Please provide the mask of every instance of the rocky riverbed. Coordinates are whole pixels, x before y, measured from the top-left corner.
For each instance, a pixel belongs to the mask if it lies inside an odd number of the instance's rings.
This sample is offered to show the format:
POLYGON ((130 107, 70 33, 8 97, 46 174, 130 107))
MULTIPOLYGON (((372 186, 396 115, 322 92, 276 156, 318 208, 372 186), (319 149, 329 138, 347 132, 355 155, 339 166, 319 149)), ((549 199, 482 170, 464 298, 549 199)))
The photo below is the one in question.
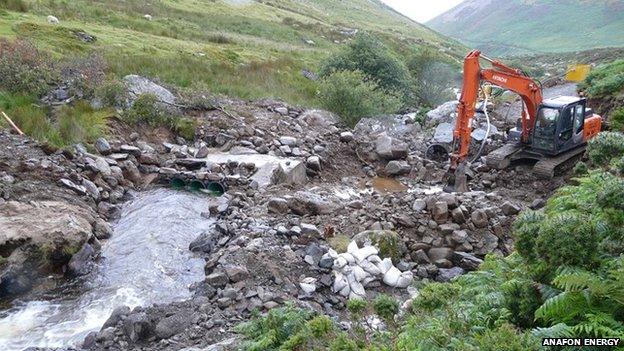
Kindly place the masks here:
MULTIPOLYGON (((256 311, 264 311, 290 302, 323 312, 341 320, 348 297, 371 297, 383 291, 407 302, 415 290, 409 286, 415 279, 446 281, 476 268, 486 254, 509 254, 513 245, 509 229, 520 209, 541 207, 551 192, 566 181, 565 173, 551 180, 536 180, 526 164, 501 171, 488 168, 482 156, 470 165, 470 192, 449 194, 442 191, 446 162, 429 160, 424 155, 439 124, 452 122, 454 109, 437 109, 421 124, 412 114, 362 121, 352 130, 343 127, 331 113, 291 106, 275 100, 245 101, 226 99, 215 108, 192 112, 200 126, 193 143, 147 127, 131 133, 122 125, 113 126, 112 136, 88 146, 78 145, 70 150, 56 150, 23 137, 0 131, 0 199, 0 297, 7 309, 0 316, 0 327, 12 332, 0 340, 7 350, 30 346, 100 350, 178 350, 186 348, 213 350, 233 348, 237 339, 232 328, 256 311), (108 288, 117 291, 121 283, 132 285, 138 300, 120 298, 105 292, 108 288), (82 323, 90 300, 105 305, 89 323, 82 323), (175 195, 161 188, 173 183, 201 195, 175 195), (68 327, 52 339, 52 322, 68 327), (29 325, 19 330, 14 327, 18 320, 29 325), (141 278, 144 271, 153 274, 145 283, 141 278), (72 290, 71 298, 63 298, 66 289, 72 290)), ((504 116, 495 121, 500 126, 488 140, 483 156, 504 142, 504 116)))

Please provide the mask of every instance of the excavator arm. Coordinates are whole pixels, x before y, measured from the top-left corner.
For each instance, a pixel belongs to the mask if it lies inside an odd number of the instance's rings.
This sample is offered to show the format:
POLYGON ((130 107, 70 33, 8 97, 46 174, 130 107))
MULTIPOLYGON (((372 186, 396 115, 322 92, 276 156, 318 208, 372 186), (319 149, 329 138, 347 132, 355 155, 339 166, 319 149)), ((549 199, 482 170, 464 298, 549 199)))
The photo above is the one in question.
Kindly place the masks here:
POLYGON ((483 81, 491 83, 516 93, 521 97, 524 103, 522 114, 522 142, 528 143, 529 139, 537 114, 540 105, 543 99, 541 85, 517 69, 509 67, 500 62, 481 55, 480 51, 474 50, 467 55, 464 62, 464 74, 462 91, 458 107, 458 116, 456 120, 451 158, 451 172, 457 171, 458 166, 465 161, 469 151, 472 130, 471 123, 474 116, 480 86, 483 81), (492 68, 482 69, 480 62, 480 58, 492 63, 492 68))

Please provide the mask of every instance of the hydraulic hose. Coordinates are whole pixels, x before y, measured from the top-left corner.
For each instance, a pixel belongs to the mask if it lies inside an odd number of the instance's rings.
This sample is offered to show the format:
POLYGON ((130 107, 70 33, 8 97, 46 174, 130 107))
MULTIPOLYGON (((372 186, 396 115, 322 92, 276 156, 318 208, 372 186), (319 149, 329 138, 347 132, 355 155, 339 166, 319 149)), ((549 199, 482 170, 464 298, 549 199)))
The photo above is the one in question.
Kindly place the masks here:
POLYGON ((485 145, 490 133, 491 127, 489 115, 487 110, 487 106, 489 95, 490 94, 485 94, 484 93, 485 97, 483 104, 483 110, 486 117, 487 125, 486 133, 483 140, 481 145, 477 153, 473 159, 470 163, 473 163, 480 157, 485 145))

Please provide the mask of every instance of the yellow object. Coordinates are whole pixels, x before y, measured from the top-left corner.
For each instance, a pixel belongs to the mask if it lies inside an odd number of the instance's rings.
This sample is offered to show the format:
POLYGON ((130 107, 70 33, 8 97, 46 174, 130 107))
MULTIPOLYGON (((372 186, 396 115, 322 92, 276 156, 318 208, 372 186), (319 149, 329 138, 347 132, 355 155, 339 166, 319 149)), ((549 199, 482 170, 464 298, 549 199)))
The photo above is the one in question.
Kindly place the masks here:
POLYGON ((580 82, 584 80, 590 72, 591 70, 591 65, 579 64, 575 64, 577 65, 572 65, 568 66, 568 69, 566 75, 566 80, 576 82, 580 82))

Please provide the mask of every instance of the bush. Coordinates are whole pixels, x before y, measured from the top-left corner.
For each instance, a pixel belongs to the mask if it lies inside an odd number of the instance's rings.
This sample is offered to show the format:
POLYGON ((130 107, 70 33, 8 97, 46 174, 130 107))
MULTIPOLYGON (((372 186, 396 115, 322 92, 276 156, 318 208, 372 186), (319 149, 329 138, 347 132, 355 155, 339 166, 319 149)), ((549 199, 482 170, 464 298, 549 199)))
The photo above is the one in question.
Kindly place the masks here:
POLYGON ((47 92, 52 83, 58 81, 59 74, 50 57, 37 49, 34 45, 24 40, 17 40, 11 41, 4 39, 0 39, 0 88, 13 93, 25 93, 31 95, 40 96, 47 92))
POLYGON ((624 107, 620 107, 613 112, 609 120, 611 127, 611 129, 615 131, 624 132, 624 107))
POLYGON ((573 173, 576 175, 584 175, 588 173, 588 167, 586 163, 581 161, 575 165, 573 169, 573 173))
POLYGON ((68 83, 73 94, 86 98, 93 97, 99 87, 103 85, 106 77, 107 64, 102 56, 97 54, 91 54, 86 57, 79 57, 71 58, 63 62, 60 67, 60 72, 63 79, 68 83))
POLYGON ((103 105, 106 106, 116 108, 122 108, 126 106, 128 99, 128 91, 125 85, 121 82, 117 80, 113 79, 108 81, 104 83, 96 89, 95 94, 96 98, 100 99, 103 105))
POLYGON ((349 45, 344 51, 328 59, 319 72, 320 77, 327 78, 336 72, 345 71, 359 71, 363 73, 367 80, 371 80, 384 90, 391 92, 395 92, 402 97, 409 97, 411 93, 412 79, 409 71, 403 62, 398 59, 392 51, 376 38, 366 34, 360 34, 349 45))
MULTIPOLYGON (((0 106, 14 122, 26 135, 43 142, 48 142, 55 145, 60 144, 60 138, 57 131, 54 126, 47 117, 47 111, 36 105, 37 99, 31 96, 22 94, 12 94, 5 92, 0 92, 0 106)), ((0 120, 4 123, 4 119, 0 120)))
POLYGON ((407 66, 414 80, 416 94, 420 101, 429 106, 434 107, 439 105, 454 98, 451 89, 460 79, 460 70, 451 62, 432 49, 426 48, 421 48, 413 55, 408 59, 407 66))
POLYGON ((386 321, 388 323, 394 322, 394 316, 398 313, 399 309, 399 302, 394 298, 390 296, 383 294, 379 294, 375 299, 373 304, 376 314, 386 321))
POLYGON ((13 11, 22 12, 27 12, 28 10, 28 5, 22 0, 0 0, 0 8, 1 8, 13 11))
POLYGON ((356 71, 342 71, 333 73, 321 80, 319 87, 319 97, 322 104, 325 108, 338 114, 345 123, 350 127, 354 127, 361 118, 368 117, 384 113, 394 113, 400 108, 401 104, 400 99, 391 93, 382 89, 371 81, 366 81, 366 77, 362 72, 356 71))
POLYGON ((609 164, 611 160, 624 154, 624 134, 616 132, 602 132, 588 142, 587 153, 589 158, 596 166, 604 166, 609 164))
POLYGON ((488 329, 482 334, 476 337, 478 348, 481 351, 522 351, 541 350, 539 339, 536 338, 527 333, 519 335, 512 325, 505 323, 495 329, 488 329))
POLYGON ((616 95, 624 90, 624 60, 617 60, 598 67, 592 71, 580 86, 580 89, 586 92, 588 96, 594 98, 607 97, 616 95))

